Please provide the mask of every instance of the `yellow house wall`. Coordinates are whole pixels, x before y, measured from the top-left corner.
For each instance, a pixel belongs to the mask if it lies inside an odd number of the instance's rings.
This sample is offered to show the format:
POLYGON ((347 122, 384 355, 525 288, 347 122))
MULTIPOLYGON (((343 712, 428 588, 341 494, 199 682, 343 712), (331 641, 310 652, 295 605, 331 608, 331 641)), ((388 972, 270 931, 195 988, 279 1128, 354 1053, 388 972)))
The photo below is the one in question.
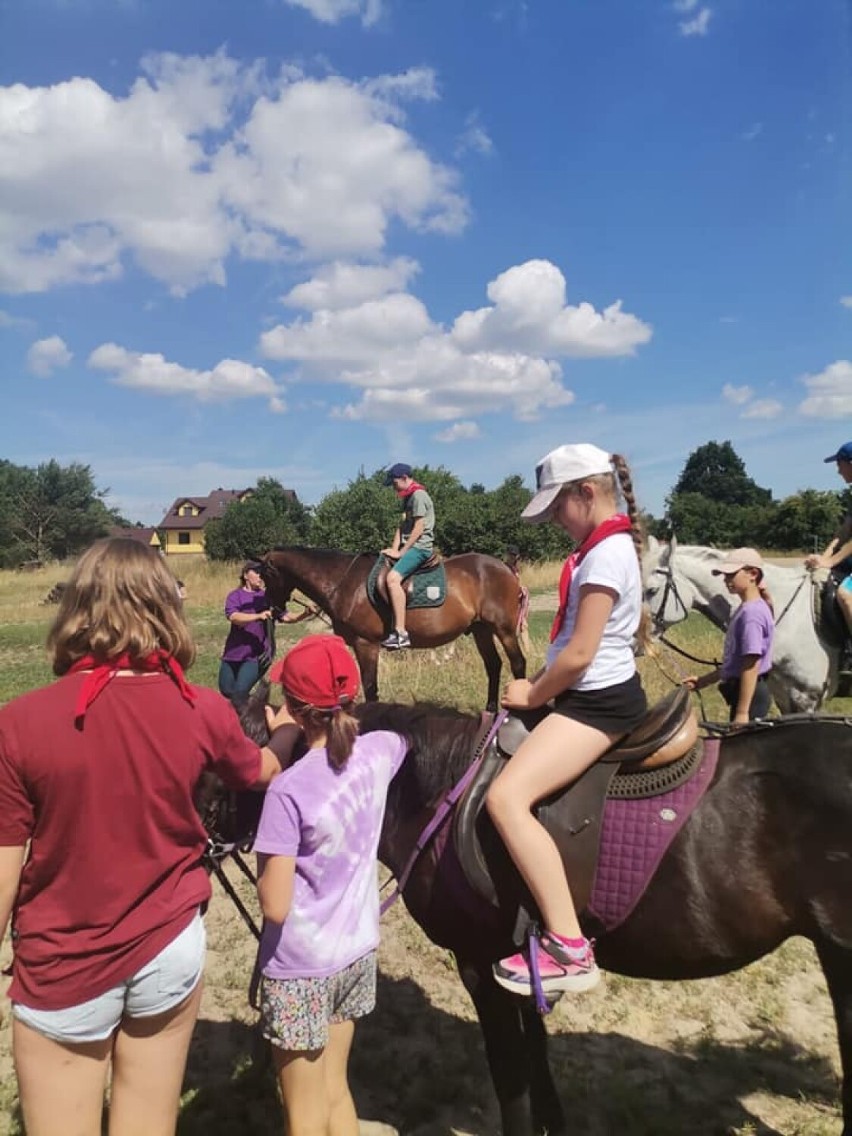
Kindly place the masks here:
POLYGON ((178 543, 178 531, 168 530, 164 534, 163 552, 167 555, 173 555, 178 556, 186 554, 195 554, 204 553, 205 547, 203 530, 190 531, 190 543, 182 544, 178 543))

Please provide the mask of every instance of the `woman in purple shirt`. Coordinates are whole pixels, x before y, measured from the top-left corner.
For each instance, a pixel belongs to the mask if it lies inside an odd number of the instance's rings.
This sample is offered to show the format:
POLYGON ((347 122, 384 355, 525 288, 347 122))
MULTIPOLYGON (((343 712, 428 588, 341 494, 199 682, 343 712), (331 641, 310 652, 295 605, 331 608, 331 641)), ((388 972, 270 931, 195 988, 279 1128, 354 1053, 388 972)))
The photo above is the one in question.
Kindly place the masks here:
POLYGON ((347 1065, 356 1021, 375 1006, 376 950, 379 940, 377 853, 388 788, 406 755, 407 741, 396 733, 377 731, 359 737, 357 721, 348 710, 359 689, 358 668, 341 637, 316 634, 302 639, 270 672, 271 681, 281 682, 288 711, 303 731, 307 752, 273 781, 267 793, 254 847, 258 860, 258 894, 265 921, 260 950, 262 1031, 271 1044, 289 1133, 333 1133, 337 1136, 358 1136, 358 1121, 348 1084, 347 1065))
POLYGON ((218 682, 220 693, 234 702, 243 701, 271 663, 274 652, 272 629, 273 618, 280 623, 296 622, 304 617, 283 612, 274 614, 267 601, 259 562, 250 559, 244 564, 240 576, 240 586, 229 593, 225 602, 225 615, 231 625, 221 658, 218 682))
POLYGON ((765 679, 771 668, 775 622, 770 595, 763 585, 763 561, 759 553, 751 548, 739 548, 727 554, 713 571, 713 575, 722 575, 729 592, 742 600, 726 630, 721 667, 699 678, 694 675, 684 680, 691 689, 700 690, 718 681, 720 693, 730 708, 730 721, 738 726, 767 715, 771 698, 765 679))

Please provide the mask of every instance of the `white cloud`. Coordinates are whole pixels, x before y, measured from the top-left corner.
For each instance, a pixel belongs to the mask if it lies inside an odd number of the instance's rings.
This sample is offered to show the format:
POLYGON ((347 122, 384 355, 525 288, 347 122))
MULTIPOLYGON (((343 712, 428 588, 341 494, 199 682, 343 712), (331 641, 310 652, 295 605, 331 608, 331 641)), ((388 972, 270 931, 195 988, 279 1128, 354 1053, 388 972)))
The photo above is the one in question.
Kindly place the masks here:
POLYGON ((760 122, 755 122, 747 129, 741 133, 740 138, 744 141, 749 142, 755 140, 763 131, 763 124, 760 122))
POLYGON ((56 369, 67 366, 74 357, 62 338, 58 335, 55 335, 39 340, 32 344, 27 353, 27 367, 31 373, 40 377, 50 377, 56 369))
POLYGON ((622 312, 620 299, 599 313, 587 301, 575 306, 566 305, 566 283, 562 272, 548 260, 532 260, 507 270, 488 285, 487 294, 493 306, 463 313, 456 319, 452 332, 453 340, 465 350, 501 348, 555 356, 616 356, 634 354, 637 347, 649 341, 652 334, 651 326, 632 315, 622 312))
POLYGON ((696 11, 698 4, 698 0, 686 0, 680 3, 675 3, 676 10, 685 13, 695 11, 695 15, 690 19, 679 21, 678 27, 681 35, 685 37, 703 36, 708 33, 709 25, 713 12, 711 8, 705 6, 696 11))
POLYGON ((382 14, 382 0, 283 0, 287 5, 304 9, 316 19, 327 24, 335 24, 346 17, 359 16, 364 27, 376 23, 382 14))
POLYGON ((357 294, 360 286, 383 287, 387 277, 362 276, 358 269, 336 265, 291 292, 287 301, 300 301, 311 313, 263 333, 259 347, 266 357, 297 365, 300 379, 347 385, 359 391, 359 398, 336 413, 350 419, 384 421, 407 418, 424 421, 471 420, 483 414, 508 411, 521 420, 536 419, 543 410, 571 404, 575 395, 563 386, 559 357, 630 355, 651 337, 650 327, 615 304, 600 314, 588 303, 566 308, 564 278, 558 269, 547 261, 532 261, 504 272, 487 287, 494 306, 460 315, 449 331, 432 320, 421 300, 406 292, 393 292, 346 307, 316 307, 325 295, 336 301, 346 293, 357 294))
POLYGON ((845 295, 840 298, 840 304, 844 307, 848 309, 852 309, 852 295, 845 295))
POLYGON ((128 257, 179 294, 204 283, 224 284, 228 257, 273 259, 296 255, 317 259, 381 256, 390 224, 399 223, 421 232, 455 233, 465 226, 469 211, 453 170, 432 160, 405 128, 401 102, 437 98, 434 73, 426 67, 357 84, 333 75, 315 80, 288 66, 271 79, 256 65, 243 65, 222 53, 206 58, 159 55, 142 60, 142 73, 125 97, 112 94, 90 79, 74 78, 51 87, 30 88, 20 84, 0 89, 0 290, 37 293, 67 283, 95 283, 120 277, 128 257))
POLYGON ((399 257, 386 264, 370 265, 336 262, 321 268, 311 280, 296 286, 282 299, 287 306, 311 311, 323 309, 334 310, 355 306, 368 300, 405 289, 419 271, 419 264, 411 258, 399 257))
POLYGON ((113 381, 117 385, 158 395, 191 396, 202 402, 217 401, 221 402, 247 398, 267 397, 271 411, 280 412, 286 409, 274 382, 265 370, 237 360, 223 359, 211 370, 198 371, 168 361, 160 354, 131 352, 115 344, 107 343, 95 349, 89 357, 88 364, 91 368, 113 373, 113 381))
POLYGON ((744 419, 773 419, 778 417, 783 411, 783 404, 776 400, 772 399, 759 399, 751 402, 746 406, 740 417, 744 419))
POLYGON ((481 123, 477 112, 473 112, 466 119, 465 126, 456 143, 455 152, 457 158, 468 152, 473 152, 482 155, 487 155, 493 152, 494 146, 491 138, 481 123))
POLYGON ((15 316, 5 310, 0 309, 0 328, 5 328, 21 330, 27 330, 33 326, 33 321, 27 318, 15 316))
POLYGON ((820 373, 806 376, 802 380, 808 391, 808 396, 798 407, 799 413, 807 417, 822 418, 849 418, 852 414, 852 363, 848 360, 837 360, 820 373))
POLYGON ((724 384, 722 391, 723 398, 727 401, 735 405, 743 405, 752 399, 754 393, 752 388, 747 385, 737 387, 731 384, 724 384))
POLYGON ((439 442, 450 444, 460 441, 472 440, 480 437, 480 430, 478 425, 472 421, 461 421, 455 423, 450 427, 435 434, 434 439, 439 442))

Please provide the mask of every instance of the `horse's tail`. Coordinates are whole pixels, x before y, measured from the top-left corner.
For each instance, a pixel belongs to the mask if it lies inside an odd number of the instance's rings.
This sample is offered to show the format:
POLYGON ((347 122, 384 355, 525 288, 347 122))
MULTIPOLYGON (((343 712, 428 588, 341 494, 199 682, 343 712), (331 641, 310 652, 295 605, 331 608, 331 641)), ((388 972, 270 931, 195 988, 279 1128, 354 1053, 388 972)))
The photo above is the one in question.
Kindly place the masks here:
POLYGON ((519 583, 519 603, 516 630, 519 642, 524 655, 528 658, 530 651, 530 643, 528 625, 528 619, 530 607, 530 601, 529 590, 524 585, 519 583))
POLYGON ((528 618, 530 606, 529 590, 520 582, 520 562, 521 558, 519 550, 516 546, 511 546, 507 549, 504 561, 511 570, 517 579, 519 588, 518 599, 518 612, 515 630, 522 650, 525 656, 529 657, 530 645, 528 626, 528 618))

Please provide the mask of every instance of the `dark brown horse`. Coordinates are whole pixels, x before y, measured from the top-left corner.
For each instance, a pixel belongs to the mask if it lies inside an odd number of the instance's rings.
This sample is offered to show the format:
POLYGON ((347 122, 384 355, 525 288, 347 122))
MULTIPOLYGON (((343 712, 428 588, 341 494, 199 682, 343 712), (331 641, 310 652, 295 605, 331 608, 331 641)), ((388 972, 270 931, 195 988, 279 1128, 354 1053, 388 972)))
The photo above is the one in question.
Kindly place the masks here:
MULTIPOLYGON (((843 1069, 843 1136, 852 1136, 852 728, 846 720, 818 718, 732 734, 723 741, 716 775, 694 812, 671 844, 644 896, 621 927, 598 939, 597 956, 603 968, 634 977, 670 980, 693 979, 732 972, 767 954, 795 934, 809 939, 816 947, 834 1007, 843 1069)), ((505 1136, 564 1135, 567 1129, 547 1060, 545 1027, 531 1002, 506 993, 492 980, 492 960, 510 951, 513 913, 478 903, 430 846, 419 858, 404 890, 405 905, 432 941, 452 951, 479 1018, 505 1136)), ((362 731, 390 728, 410 738, 409 755, 390 787, 379 852, 381 860, 398 878, 432 813, 469 763, 479 718, 439 707, 374 704, 358 706, 362 731)), ((262 689, 245 711, 254 737, 263 740, 262 689)), ((223 809, 224 825, 237 812, 223 809)), ((243 813, 243 835, 253 822, 243 813)), ((247 807, 259 812, 257 794, 247 807)))
MULTIPOLYGON (((414 648, 435 648, 470 632, 482 658, 488 678, 487 707, 498 708, 501 660, 494 641, 496 637, 506 654, 514 677, 525 677, 526 663, 519 639, 526 605, 526 594, 514 572, 499 559, 473 552, 446 559, 447 598, 440 607, 411 609, 407 615, 407 628, 414 648)), ((377 556, 332 550, 291 547, 275 549, 262 557, 262 571, 271 603, 283 607, 295 588, 307 596, 330 618, 334 631, 353 647, 360 669, 365 698, 370 702, 378 697, 377 673, 380 644, 390 628, 368 597, 367 581, 377 556)))

